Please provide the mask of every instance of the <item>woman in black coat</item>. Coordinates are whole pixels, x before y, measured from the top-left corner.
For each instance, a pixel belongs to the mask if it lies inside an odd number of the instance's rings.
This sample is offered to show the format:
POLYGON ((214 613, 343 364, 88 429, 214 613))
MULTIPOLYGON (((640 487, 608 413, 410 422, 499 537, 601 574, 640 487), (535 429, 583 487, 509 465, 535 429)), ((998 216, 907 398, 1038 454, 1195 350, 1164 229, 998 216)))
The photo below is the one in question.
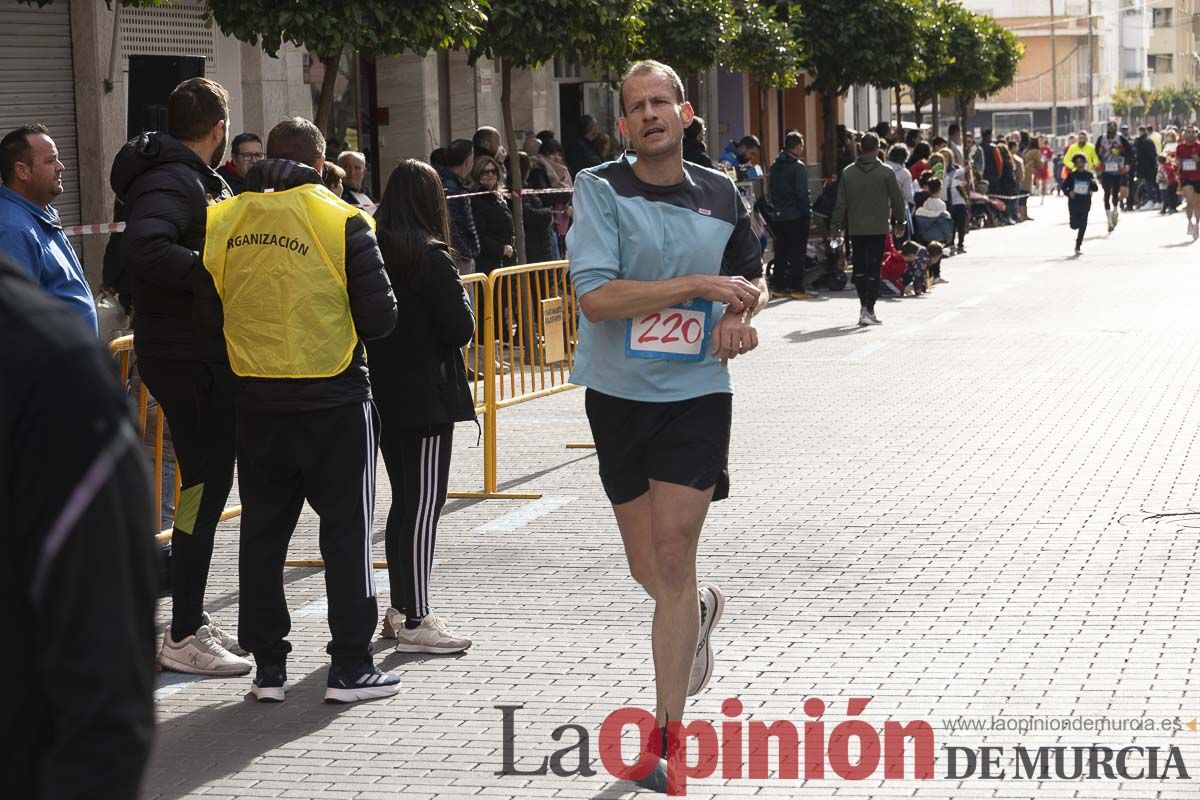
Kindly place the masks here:
POLYGON ((392 489, 392 505, 388 512, 385 537, 392 605, 385 614, 382 636, 397 639, 396 650, 403 652, 450 653, 465 651, 472 641, 449 632, 443 619, 430 614, 429 588, 438 520, 446 499, 454 422, 475 420, 474 404, 461 349, 474 337, 475 323, 469 300, 446 245, 450 240, 447 208, 442 182, 432 167, 412 159, 401 161, 390 177, 376 217, 379 243, 397 299, 400 320, 390 336, 366 343, 373 394, 381 419, 381 448, 392 489))
MULTIPOLYGON (((523 220, 524 226, 526 263, 538 263, 552 260, 551 242, 553 215, 551 195, 523 195, 523 220)), ((522 172, 522 186, 526 189, 536 190, 550 188, 549 179, 543 167, 534 164, 527 154, 522 151, 519 155, 520 168, 522 172)))
POLYGON ((512 264, 514 231, 513 219, 507 203, 501 194, 500 171, 499 164, 489 156, 481 156, 475 160, 471 175, 473 192, 487 192, 471 197, 472 210, 480 245, 480 252, 475 262, 478 271, 490 274, 494 269, 512 264))

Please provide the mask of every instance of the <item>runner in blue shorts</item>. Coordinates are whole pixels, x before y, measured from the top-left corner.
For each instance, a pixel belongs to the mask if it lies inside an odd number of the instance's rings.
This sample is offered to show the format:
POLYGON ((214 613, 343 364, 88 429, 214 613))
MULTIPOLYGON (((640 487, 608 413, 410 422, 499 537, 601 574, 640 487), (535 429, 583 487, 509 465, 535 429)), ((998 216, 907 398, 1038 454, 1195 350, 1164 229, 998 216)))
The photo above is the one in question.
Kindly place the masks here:
MULTIPOLYGON (((757 347, 757 335, 749 320, 768 300, 758 243, 741 196, 727 175, 682 160, 682 137, 694 114, 677 73, 667 65, 645 60, 634 65, 622 80, 620 129, 636 153, 580 172, 575 181, 574 223, 567 236, 570 270, 583 315, 571 381, 587 387, 585 404, 597 449, 601 481, 614 510, 632 575, 655 601, 652 638, 659 732, 648 748, 664 756, 677 745, 676 729, 687 697, 704 689, 713 671, 711 634, 723 611, 724 595, 713 583, 697 583, 697 545, 710 502, 729 496, 728 459, 733 392, 726 362, 757 347)), ((665 792, 665 760, 639 784, 665 792)))

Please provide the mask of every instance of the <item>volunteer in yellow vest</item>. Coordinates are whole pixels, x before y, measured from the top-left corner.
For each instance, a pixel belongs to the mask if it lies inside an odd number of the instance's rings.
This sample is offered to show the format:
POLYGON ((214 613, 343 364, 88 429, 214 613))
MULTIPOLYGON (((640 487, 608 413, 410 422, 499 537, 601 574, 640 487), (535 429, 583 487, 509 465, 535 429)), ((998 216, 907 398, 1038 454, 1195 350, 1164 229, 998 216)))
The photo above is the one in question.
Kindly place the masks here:
POLYGON ((204 265, 221 302, 224 335, 231 367, 238 380, 237 437, 241 515, 239 641, 255 658, 258 670, 250 691, 261 701, 284 700, 290 619, 282 586, 283 561, 304 500, 320 515, 320 548, 326 564, 331 663, 325 700, 348 702, 396 694, 400 677, 377 670, 368 651, 378 614, 371 551, 378 427, 362 340, 386 336, 396 324, 396 303, 369 217, 332 194, 321 182, 325 139, 311 122, 295 117, 276 125, 267 138, 267 158, 250 169, 244 193, 209 210, 204 265))
POLYGON ((1066 151, 1063 158, 1064 170, 1063 178, 1070 171, 1074 156, 1082 153, 1088 160, 1087 169, 1095 174, 1100 168, 1100 160, 1094 145, 1088 141, 1088 132, 1080 131, 1076 142, 1070 145, 1066 151))

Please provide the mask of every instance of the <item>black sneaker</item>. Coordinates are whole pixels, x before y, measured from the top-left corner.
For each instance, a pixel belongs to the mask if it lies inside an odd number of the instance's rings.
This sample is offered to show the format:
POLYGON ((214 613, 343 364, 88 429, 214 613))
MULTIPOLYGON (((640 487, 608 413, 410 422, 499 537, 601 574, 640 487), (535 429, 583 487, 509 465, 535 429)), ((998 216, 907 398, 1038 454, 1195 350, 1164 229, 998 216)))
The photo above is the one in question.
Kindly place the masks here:
POLYGON ((259 664, 255 678, 252 682, 251 692, 258 702, 284 702, 285 694, 289 687, 285 667, 280 665, 259 664))
POLYGON ((400 676, 381 671, 369 661, 365 660, 359 665, 352 668, 340 668, 336 665, 331 665, 328 675, 327 690, 324 697, 325 702, 348 703, 391 696, 397 694, 400 688, 400 676))

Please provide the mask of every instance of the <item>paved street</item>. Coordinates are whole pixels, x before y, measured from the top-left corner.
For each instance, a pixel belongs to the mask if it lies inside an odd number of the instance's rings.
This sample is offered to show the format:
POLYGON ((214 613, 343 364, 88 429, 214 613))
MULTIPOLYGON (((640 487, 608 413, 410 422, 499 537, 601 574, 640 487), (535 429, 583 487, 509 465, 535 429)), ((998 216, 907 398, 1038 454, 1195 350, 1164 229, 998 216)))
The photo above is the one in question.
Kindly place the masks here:
MULTIPOLYGON (((1098 199, 1083 256, 1076 260, 1064 202, 1030 203, 1036 222, 970 234, 967 254, 945 262, 946 284, 924 297, 879 303, 880 328, 858 329, 858 303, 850 291, 816 301, 776 301, 759 319, 761 348, 734 363, 736 392, 731 464, 733 498, 713 506, 701 547, 701 574, 724 587, 730 602, 716 637, 720 657, 712 684, 688 706, 693 717, 721 722, 723 699, 740 698, 746 720, 806 722, 805 699, 826 701, 825 736, 845 717, 849 697, 874 698, 859 717, 881 731, 885 721, 925 720, 935 729, 937 765, 931 781, 885 779, 882 763, 866 780, 844 780, 827 767, 824 780, 700 779, 689 784, 690 797, 1200 798, 1200 735, 1185 724, 1200 716, 1200 691, 1193 673, 1200 630, 1200 314, 1200 245, 1185 237, 1183 215, 1131 214, 1106 238, 1098 199), (1178 746, 1191 780, 1014 780, 1012 748, 1090 745, 1151 747, 1178 746), (947 747, 1004 747, 1005 780, 947 779, 947 747), (1045 724, 1067 717, 1106 719, 1124 730, 950 731, 957 718, 986 721, 997 715, 1045 724), (1133 731, 1134 723, 1179 717, 1181 731, 1133 731)), ((246 701, 249 679, 192 681, 177 675, 160 675, 158 739, 145 797, 432 798, 623 798, 639 792, 608 775, 599 761, 598 735, 604 716, 623 706, 654 708, 648 602, 628 576, 617 531, 597 479, 594 453, 564 446, 590 440, 578 390, 500 412, 500 482, 507 490, 543 492, 541 501, 451 501, 441 524, 433 586, 434 609, 476 644, 458 658, 379 654, 383 666, 403 672, 404 689, 392 699, 346 707, 321 704, 326 666, 323 574, 310 568, 285 573, 293 617, 292 690, 281 707, 246 701), (526 772, 579 736, 550 739, 555 727, 572 722, 587 730, 594 777, 496 775, 503 768, 501 705, 516 705, 516 766, 526 772)), ((236 626, 236 519, 221 527, 207 606, 218 622, 236 626)), ((458 428, 451 489, 479 489, 482 454, 473 424, 458 428)), ((307 510, 291 549, 293 558, 318 558, 315 516, 307 510)), ((377 513, 378 559, 390 491, 381 464, 377 513)))

